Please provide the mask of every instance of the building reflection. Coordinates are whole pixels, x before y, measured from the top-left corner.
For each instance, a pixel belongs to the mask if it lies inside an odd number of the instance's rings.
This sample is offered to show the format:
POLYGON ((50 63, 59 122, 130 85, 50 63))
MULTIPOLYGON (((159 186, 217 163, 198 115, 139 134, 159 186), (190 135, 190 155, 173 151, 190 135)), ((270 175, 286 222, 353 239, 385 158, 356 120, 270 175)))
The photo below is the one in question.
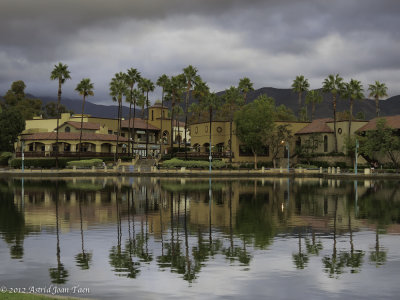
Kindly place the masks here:
POLYGON ((12 258, 22 258, 24 235, 34 230, 38 232, 51 229, 56 233, 57 267, 50 270, 54 282, 62 283, 68 279, 68 273, 61 261, 60 241, 62 234, 74 230, 80 231, 80 251, 75 257, 75 264, 82 270, 90 269, 93 253, 85 249, 85 233, 92 227, 103 225, 116 228, 115 242, 109 250, 109 262, 111 269, 116 275, 135 279, 142 271, 143 266, 155 261, 159 268, 177 274, 189 282, 195 280, 208 261, 218 254, 223 254, 228 264, 242 266, 244 271, 250 266, 255 249, 267 249, 278 236, 290 237, 296 245, 297 251, 292 253, 293 267, 299 269, 307 268, 310 257, 319 256, 324 247, 321 238, 329 237, 333 242, 331 254, 321 257, 322 268, 329 276, 336 277, 345 272, 355 273, 359 272, 365 259, 365 252, 359 249, 353 238, 353 234, 366 227, 376 232, 375 245, 370 251, 369 261, 379 266, 386 262, 386 249, 380 244, 379 233, 399 233, 400 192, 395 185, 383 185, 378 182, 372 183, 331 180, 273 178, 269 179, 237 180, 213 179, 210 199, 209 180, 166 178, 93 177, 81 179, 64 178, 60 180, 2 180, 0 187, 6 192, 1 196, 2 214, 11 216, 3 219, 14 222, 12 235, 5 229, 6 225, 0 221, 1 234, 10 246, 12 258), (346 249, 337 247, 337 236, 348 238, 346 249), (155 251, 154 244, 159 244, 160 251, 155 251))

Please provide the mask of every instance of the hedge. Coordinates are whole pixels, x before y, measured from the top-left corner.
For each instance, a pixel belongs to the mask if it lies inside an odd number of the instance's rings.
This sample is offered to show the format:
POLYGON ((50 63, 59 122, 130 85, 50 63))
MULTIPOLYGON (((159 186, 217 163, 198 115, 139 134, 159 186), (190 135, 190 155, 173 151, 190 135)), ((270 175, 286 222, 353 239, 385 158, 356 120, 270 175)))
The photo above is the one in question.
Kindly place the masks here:
POLYGON ((87 167, 98 167, 102 166, 103 162, 103 160, 99 159, 90 159, 88 160, 81 160, 71 161, 67 162, 67 167, 78 167, 82 168, 87 167))
POLYGON ((3 166, 7 166, 8 164, 9 159, 14 155, 10 152, 4 152, 0 154, 0 165, 3 166))
MULTIPOLYGON (((205 169, 209 167, 209 162, 207 161, 196 161, 190 160, 186 161, 175 158, 172 158, 174 159, 164 161, 162 164, 162 167, 169 168, 183 167, 192 168, 203 168, 205 169)), ((212 164, 212 168, 221 168, 225 167, 225 163, 222 161, 213 161, 212 164)))
MULTIPOLYGON (((55 163, 55 158, 25 158, 24 161, 24 167, 27 168, 55 168, 56 164, 55 163)), ((59 163, 58 164, 59 168, 66 168, 68 162, 72 161, 76 161, 76 157, 72 158, 73 157, 69 158, 62 157, 58 159, 59 163)), ((15 168, 19 168, 20 170, 22 163, 22 159, 20 158, 16 158, 11 160, 10 161, 10 167, 15 168)), ((111 157, 107 157, 103 158, 101 157, 97 159, 99 159, 103 161, 113 161, 115 160, 111 157)), ((82 160, 90 160, 93 158, 86 158, 82 157, 82 160)))

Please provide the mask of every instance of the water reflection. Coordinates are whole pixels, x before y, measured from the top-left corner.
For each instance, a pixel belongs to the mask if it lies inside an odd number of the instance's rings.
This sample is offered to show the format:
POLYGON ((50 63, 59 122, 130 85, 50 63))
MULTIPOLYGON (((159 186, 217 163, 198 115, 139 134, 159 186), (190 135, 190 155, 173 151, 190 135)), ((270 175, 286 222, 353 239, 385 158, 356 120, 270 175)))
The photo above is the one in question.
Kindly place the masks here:
POLYGON ((73 279, 70 274, 80 272, 91 273, 94 264, 107 262, 109 271, 117 277, 136 279, 155 269, 173 274, 188 282, 190 286, 200 278, 203 271, 217 262, 222 263, 228 268, 238 268, 246 272, 252 271, 259 255, 277 254, 273 249, 276 243, 284 241, 286 246, 278 250, 288 255, 293 270, 299 272, 310 267, 311 262, 318 262, 321 273, 325 273, 327 277, 339 279, 342 273, 356 274, 362 271, 366 260, 373 265, 384 267, 389 249, 380 240, 382 235, 400 232, 400 192, 397 184, 390 182, 353 182, 313 179, 299 179, 243 180, 239 181, 161 178, 90 178, 41 181, 32 179, 27 180, 7 179, 0 180, 0 233, 10 250, 9 259, 24 260, 24 240, 33 234, 47 233, 51 230, 56 241, 56 266, 48 266, 49 280, 55 284, 64 284, 73 279), (110 241, 105 241, 107 257, 97 248, 92 246, 94 231, 97 227, 112 233, 110 241), (363 231, 375 231, 374 238, 366 247, 355 239, 363 231), (62 243, 66 234, 72 246, 62 243), (69 250, 76 245, 72 254, 69 250), (67 235, 76 231, 77 235, 67 235), (74 263, 70 264, 70 255, 74 263))

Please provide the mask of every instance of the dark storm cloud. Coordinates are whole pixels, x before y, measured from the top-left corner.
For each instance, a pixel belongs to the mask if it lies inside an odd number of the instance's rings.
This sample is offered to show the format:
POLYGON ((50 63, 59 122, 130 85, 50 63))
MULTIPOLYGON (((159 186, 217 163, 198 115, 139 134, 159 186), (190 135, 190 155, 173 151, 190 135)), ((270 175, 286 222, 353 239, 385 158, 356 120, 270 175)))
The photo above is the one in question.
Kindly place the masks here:
POLYGON ((109 79, 115 72, 134 66, 146 76, 154 80, 161 74, 176 74, 189 64, 195 65, 213 89, 220 90, 237 83, 240 77, 247 76, 254 81, 256 87, 271 86, 287 88, 295 76, 301 73, 307 76, 313 84, 320 84, 326 75, 337 72, 346 77, 358 77, 369 82, 380 80, 387 82, 391 94, 400 93, 397 83, 399 79, 400 65, 398 50, 400 46, 399 22, 400 4, 397 0, 304 0, 243 1, 239 0, 67 0, 1 0, 0 16, 0 94, 4 92, 14 80, 23 79, 33 91, 48 94, 48 75, 55 62, 62 61, 67 63, 73 73, 75 82, 66 86, 66 95, 73 95, 73 86, 79 78, 90 76, 96 84, 96 97, 102 101, 107 98, 107 87, 109 79))

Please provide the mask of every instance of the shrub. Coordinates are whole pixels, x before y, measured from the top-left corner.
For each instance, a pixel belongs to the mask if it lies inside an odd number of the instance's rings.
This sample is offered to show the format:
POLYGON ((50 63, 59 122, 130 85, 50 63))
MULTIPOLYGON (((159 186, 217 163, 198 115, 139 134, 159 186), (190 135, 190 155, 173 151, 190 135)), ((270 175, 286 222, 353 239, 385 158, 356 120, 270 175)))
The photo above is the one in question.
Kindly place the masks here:
POLYGON ((11 158, 13 154, 10 152, 4 152, 0 154, 0 165, 4 166, 8 165, 8 162, 10 158, 11 158))
MULTIPOLYGON (((51 168, 55 168, 56 164, 55 162, 55 158, 25 158, 24 161, 24 167, 27 168, 43 168, 47 169, 51 168)), ((68 162, 72 161, 76 161, 76 158, 69 158, 61 157, 63 158, 59 158, 59 162, 58 164, 59 168, 66 168, 68 162)), ((22 163, 22 159, 20 158, 10 159, 10 167, 15 168, 21 168, 22 163)), ((97 158, 103 161, 113 161, 113 158, 112 158, 106 157, 108 158, 97 158)), ((82 158, 83 160, 88 159, 86 160, 90 160, 93 158, 82 158)))
MULTIPOLYGON (((167 160, 162 163, 162 166, 168 168, 184 167, 191 168, 203 168, 205 169, 209 167, 209 162, 207 161, 196 161, 190 160, 186 161, 175 158, 169 160, 167 160)), ((224 162, 219 160, 216 160, 212 162, 212 168, 221 168, 225 167, 225 163, 224 162)))
POLYGON ((94 167, 92 166, 98 167, 102 166, 103 160, 99 159, 91 159, 89 160, 85 160, 71 161, 67 162, 67 166, 70 167, 77 167, 81 168, 90 167, 94 167))

